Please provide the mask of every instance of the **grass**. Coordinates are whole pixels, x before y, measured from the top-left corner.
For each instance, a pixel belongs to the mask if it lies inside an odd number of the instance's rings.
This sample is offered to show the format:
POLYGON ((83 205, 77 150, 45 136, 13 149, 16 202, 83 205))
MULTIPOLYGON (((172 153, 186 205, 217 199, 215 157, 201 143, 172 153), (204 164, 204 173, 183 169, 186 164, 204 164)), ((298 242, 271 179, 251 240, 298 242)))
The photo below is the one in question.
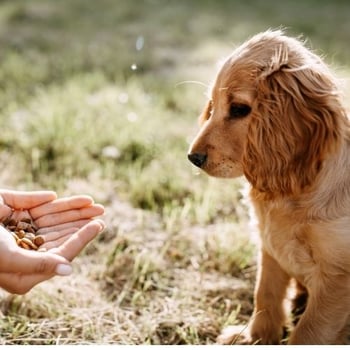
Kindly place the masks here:
POLYGON ((6 0, 0 2, 0 126, 2 133, 0 140, 1 182, 4 187, 20 189, 54 188, 61 196, 87 192, 106 206, 105 220, 108 227, 75 261, 75 273, 69 278, 55 278, 36 287, 25 296, 16 296, 0 291, 0 344, 213 344, 223 325, 246 322, 252 309, 252 294, 255 270, 255 247, 248 234, 247 213, 240 194, 243 179, 228 181, 209 178, 193 169, 186 158, 187 146, 197 130, 196 119, 205 101, 206 90, 216 72, 216 63, 242 41, 259 31, 284 26, 291 35, 303 34, 314 48, 344 76, 348 76, 350 24, 348 17, 350 5, 346 0, 268 1, 158 0, 133 1, 109 0, 90 1, 6 0))

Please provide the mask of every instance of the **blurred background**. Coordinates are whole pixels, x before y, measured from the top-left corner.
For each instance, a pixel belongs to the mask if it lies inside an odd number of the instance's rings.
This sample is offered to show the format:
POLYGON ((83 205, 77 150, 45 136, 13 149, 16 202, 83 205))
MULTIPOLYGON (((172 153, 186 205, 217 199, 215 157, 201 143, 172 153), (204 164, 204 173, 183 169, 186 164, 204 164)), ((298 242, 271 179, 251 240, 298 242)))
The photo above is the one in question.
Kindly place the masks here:
POLYGON ((187 159, 187 148, 197 129, 197 118, 205 102, 209 84, 216 75, 218 61, 230 54, 234 48, 254 34, 268 29, 285 28, 286 34, 305 37, 309 46, 327 62, 344 81, 345 97, 350 95, 346 89, 349 75, 350 39, 350 2, 346 0, 244 0, 128 0, 0 0, 0 158, 1 166, 0 183, 3 188, 22 189, 55 189, 61 196, 86 192, 105 205, 108 228, 76 261, 76 273, 68 278, 49 281, 35 288, 25 296, 13 296, 3 292, 0 301, 0 344, 73 344, 107 343, 130 344, 212 344, 224 324, 246 323, 252 308, 252 289, 255 273, 255 246, 249 236, 247 212, 240 190, 244 184, 244 179, 226 181, 210 178, 194 169, 187 159))

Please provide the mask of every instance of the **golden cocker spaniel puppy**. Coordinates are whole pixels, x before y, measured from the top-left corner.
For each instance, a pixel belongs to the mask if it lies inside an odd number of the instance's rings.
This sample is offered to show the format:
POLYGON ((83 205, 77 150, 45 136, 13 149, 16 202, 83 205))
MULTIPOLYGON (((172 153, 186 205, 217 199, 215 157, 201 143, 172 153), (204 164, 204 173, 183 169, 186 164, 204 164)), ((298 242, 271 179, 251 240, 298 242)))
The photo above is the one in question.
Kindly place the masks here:
MULTIPOLYGON (((287 36, 280 30, 270 30, 256 35, 235 50, 222 65, 212 89, 210 98, 200 118, 201 129, 190 146, 188 157, 192 163, 213 177, 232 178, 244 175, 251 186, 249 195, 257 219, 261 242, 254 300, 254 311, 248 326, 244 343, 280 344, 287 317, 284 304, 288 286, 294 281, 301 295, 307 293, 306 307, 288 339, 288 344, 343 344, 347 335, 347 325, 350 319, 350 134, 349 121, 342 103, 335 78, 320 57, 313 53, 298 39, 287 36)), ((218 338, 219 343, 233 343, 237 335, 229 329, 218 338)))

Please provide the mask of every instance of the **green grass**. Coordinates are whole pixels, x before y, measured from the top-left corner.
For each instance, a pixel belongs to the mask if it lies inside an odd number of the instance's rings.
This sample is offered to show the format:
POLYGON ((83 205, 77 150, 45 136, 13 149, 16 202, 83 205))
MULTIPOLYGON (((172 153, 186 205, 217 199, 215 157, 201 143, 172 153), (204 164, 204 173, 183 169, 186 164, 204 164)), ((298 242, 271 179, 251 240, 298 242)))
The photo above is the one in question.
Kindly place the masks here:
POLYGON ((233 48, 255 33, 270 28, 285 27, 290 35, 304 35, 315 50, 346 78, 349 70, 350 4, 347 0, 267 1, 202 0, 146 0, 142 1, 102 0, 97 1, 75 0, 2 0, 0 4, 0 160, 2 164, 0 179, 4 187, 23 189, 55 188, 61 196, 87 192, 106 206, 107 230, 91 243, 75 262, 75 272, 72 277, 45 282, 24 296, 12 296, 2 291, 0 303, 0 344, 212 344, 224 324, 247 321, 252 308, 252 284, 254 280, 255 247, 249 240, 246 209, 241 200, 242 179, 227 181, 210 178, 194 169, 186 158, 188 145, 197 130, 196 120, 204 103, 207 87, 216 74, 216 62, 230 53, 233 48))

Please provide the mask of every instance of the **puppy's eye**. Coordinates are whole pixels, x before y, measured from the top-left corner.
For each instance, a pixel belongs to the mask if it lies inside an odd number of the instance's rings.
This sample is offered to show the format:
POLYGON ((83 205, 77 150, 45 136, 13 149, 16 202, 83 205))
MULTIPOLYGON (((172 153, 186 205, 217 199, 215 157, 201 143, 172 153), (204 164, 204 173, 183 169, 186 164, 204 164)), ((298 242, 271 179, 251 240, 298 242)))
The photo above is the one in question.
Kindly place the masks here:
POLYGON ((229 113, 229 117, 232 118, 239 118, 247 116, 251 111, 251 107, 245 104, 241 104, 233 103, 230 106, 229 113))

